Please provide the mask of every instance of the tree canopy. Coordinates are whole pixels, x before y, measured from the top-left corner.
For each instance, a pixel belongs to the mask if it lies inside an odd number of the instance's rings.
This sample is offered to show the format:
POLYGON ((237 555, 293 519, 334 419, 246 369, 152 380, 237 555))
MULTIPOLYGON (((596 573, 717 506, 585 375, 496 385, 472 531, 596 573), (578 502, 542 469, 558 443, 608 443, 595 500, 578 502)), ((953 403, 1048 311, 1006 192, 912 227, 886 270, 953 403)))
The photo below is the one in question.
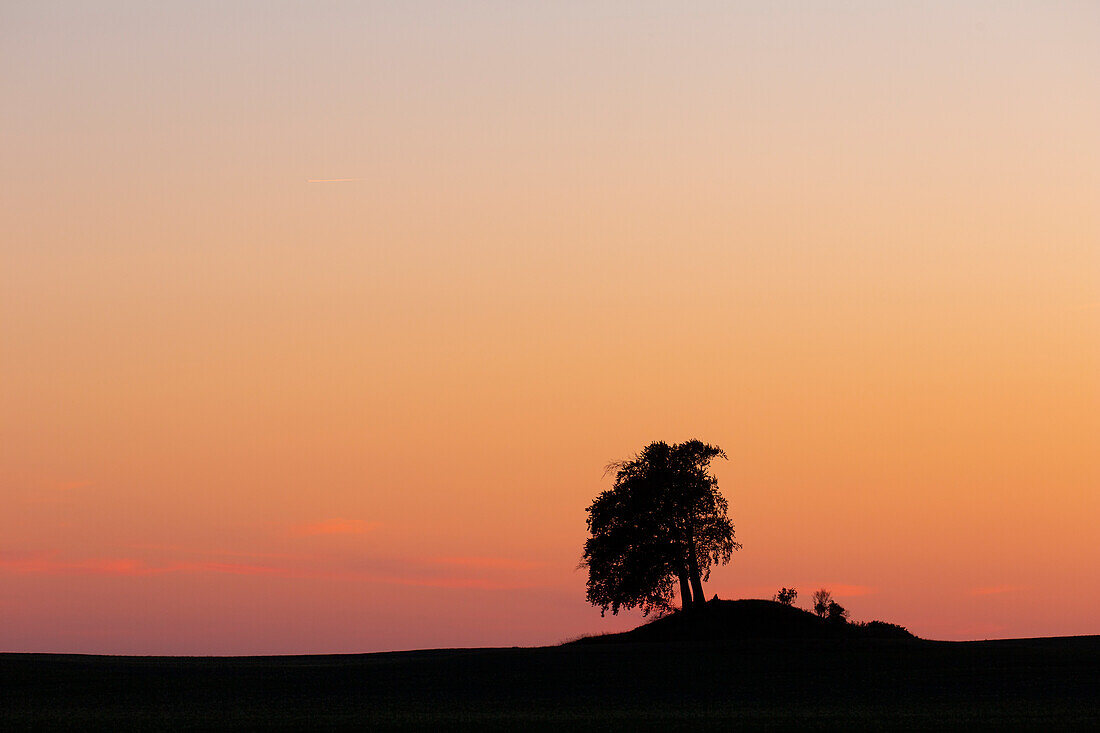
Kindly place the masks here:
POLYGON ((608 471, 616 473, 614 487, 601 493, 588 508, 588 528, 591 535, 585 544, 582 564, 588 568, 587 598, 593 604, 616 615, 620 608, 640 607, 644 613, 670 608, 677 580, 684 609, 705 601, 701 582, 708 579, 712 565, 727 563, 740 544, 734 541, 734 528, 727 515, 728 507, 709 468, 713 458, 727 458, 721 448, 693 440, 673 445, 654 441, 631 459, 609 464, 608 471))

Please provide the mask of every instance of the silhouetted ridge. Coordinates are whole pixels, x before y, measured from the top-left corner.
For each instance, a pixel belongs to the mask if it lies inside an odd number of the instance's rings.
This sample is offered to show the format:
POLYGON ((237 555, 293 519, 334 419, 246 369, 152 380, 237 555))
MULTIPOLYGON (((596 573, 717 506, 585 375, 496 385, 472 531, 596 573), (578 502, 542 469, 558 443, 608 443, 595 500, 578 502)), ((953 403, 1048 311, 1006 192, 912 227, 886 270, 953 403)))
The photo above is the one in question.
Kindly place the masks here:
POLYGON ((573 643, 693 641, 732 639, 807 639, 830 638, 872 638, 917 639, 901 626, 878 621, 866 623, 840 623, 823 619, 807 611, 768 600, 712 600, 703 606, 677 612, 654 620, 627 632, 582 638, 573 643))

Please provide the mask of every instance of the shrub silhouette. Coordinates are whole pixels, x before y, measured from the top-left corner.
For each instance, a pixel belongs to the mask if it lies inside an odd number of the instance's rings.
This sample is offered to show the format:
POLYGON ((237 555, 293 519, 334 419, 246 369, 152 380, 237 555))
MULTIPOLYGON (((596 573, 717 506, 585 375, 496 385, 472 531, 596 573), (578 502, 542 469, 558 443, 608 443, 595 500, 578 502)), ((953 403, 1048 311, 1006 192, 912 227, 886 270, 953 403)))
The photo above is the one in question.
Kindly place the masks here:
POLYGON ((822 618, 826 618, 829 613, 829 605, 832 601, 831 593, 826 588, 822 588, 814 592, 812 599, 812 609, 815 614, 822 618))
POLYGON ((786 606, 792 606, 798 594, 797 590, 793 588, 788 588, 784 587, 774 596, 774 600, 786 606))
POLYGON ((849 614, 847 610, 834 600, 829 600, 826 612, 826 617, 830 622, 839 623, 847 623, 849 614))
POLYGON ((850 624, 853 626, 863 629, 866 636, 876 638, 914 638, 912 634, 904 627, 897 624, 875 620, 867 622, 850 624))

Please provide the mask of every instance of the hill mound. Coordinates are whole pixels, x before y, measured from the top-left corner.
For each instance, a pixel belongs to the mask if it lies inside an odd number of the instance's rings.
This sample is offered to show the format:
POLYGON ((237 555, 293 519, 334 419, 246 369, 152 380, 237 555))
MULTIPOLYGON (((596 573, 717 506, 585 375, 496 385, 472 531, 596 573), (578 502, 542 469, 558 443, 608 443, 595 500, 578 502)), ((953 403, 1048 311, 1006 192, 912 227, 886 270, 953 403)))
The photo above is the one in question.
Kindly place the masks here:
POLYGON ((807 639, 830 638, 872 638, 917 639, 901 626, 877 621, 865 623, 838 623, 825 620, 807 611, 768 600, 712 600, 701 607, 677 612, 655 619, 627 632, 582 638, 573 643, 693 641, 709 641, 727 639, 807 639))

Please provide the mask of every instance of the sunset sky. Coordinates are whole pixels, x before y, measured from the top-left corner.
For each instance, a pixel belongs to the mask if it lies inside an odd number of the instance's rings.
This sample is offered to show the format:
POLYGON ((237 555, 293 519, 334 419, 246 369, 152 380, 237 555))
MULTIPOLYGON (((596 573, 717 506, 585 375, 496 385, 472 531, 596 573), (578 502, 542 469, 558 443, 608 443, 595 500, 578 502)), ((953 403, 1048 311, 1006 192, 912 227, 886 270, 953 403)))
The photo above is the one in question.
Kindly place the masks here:
POLYGON ((605 618, 584 600, 585 507, 611 481, 602 468, 656 440, 702 439, 727 450, 716 471, 743 549, 705 585, 709 597, 770 597, 779 587, 830 588, 857 620, 886 619, 932 639, 1100 634, 1100 5, 1092 2, 304 2, 6 2, 0 16, 0 651, 198 654, 353 652, 435 647, 532 645, 636 625, 638 613, 605 618))

